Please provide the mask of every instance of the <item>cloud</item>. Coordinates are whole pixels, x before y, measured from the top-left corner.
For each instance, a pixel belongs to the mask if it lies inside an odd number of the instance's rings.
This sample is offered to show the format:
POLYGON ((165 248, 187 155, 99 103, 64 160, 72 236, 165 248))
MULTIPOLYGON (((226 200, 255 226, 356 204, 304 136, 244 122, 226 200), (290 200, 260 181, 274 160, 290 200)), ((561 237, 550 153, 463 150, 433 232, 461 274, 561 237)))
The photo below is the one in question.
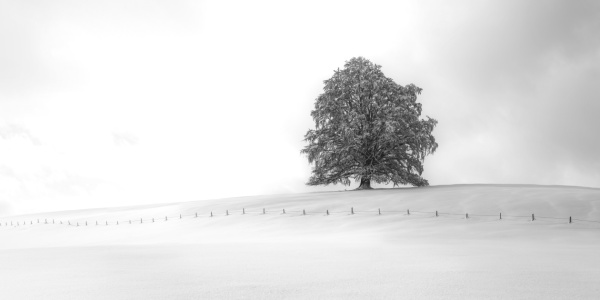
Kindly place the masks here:
POLYGON ((101 190, 112 184, 101 179, 86 177, 70 173, 70 171, 41 166, 32 170, 23 169, 19 170, 7 165, 0 165, 0 181, 3 183, 0 187, 0 195, 7 200, 0 202, 0 215, 4 209, 9 213, 14 211, 12 208, 18 203, 18 212, 22 213, 27 212, 44 210, 49 211, 70 208, 64 204, 69 203, 76 204, 93 196, 97 190, 101 190))
POLYGON ((21 126, 14 124, 8 124, 0 128, 0 138, 5 140, 16 139, 24 139, 30 141, 34 145, 41 145, 40 140, 32 135, 27 129, 21 126))
POLYGON ((465 6, 453 5, 445 12, 457 19, 445 19, 440 14, 441 23, 425 30, 438 33, 421 41, 430 49, 441 49, 429 53, 428 69, 432 72, 424 92, 426 111, 441 122, 434 132, 440 139, 440 147, 426 166, 433 183, 479 182, 565 184, 599 186, 600 140, 592 134, 593 128, 600 128, 600 102, 596 99, 600 92, 600 35, 600 4, 596 1, 553 1, 543 2, 504 1, 465 6))
POLYGON ((114 144, 118 146, 124 146, 128 145, 132 146, 138 144, 138 137, 132 134, 128 133, 117 133, 113 132, 112 135, 114 144))
POLYGON ((0 201, 0 216, 6 216, 11 215, 13 211, 12 206, 11 204, 5 201, 0 201))
POLYGON ((85 195, 89 195, 93 193, 95 189, 106 182, 102 179, 90 178, 72 174, 64 171, 58 172, 48 170, 44 177, 38 179, 44 182, 44 186, 48 188, 48 190, 53 191, 58 195, 65 196, 77 196, 81 194, 85 195))

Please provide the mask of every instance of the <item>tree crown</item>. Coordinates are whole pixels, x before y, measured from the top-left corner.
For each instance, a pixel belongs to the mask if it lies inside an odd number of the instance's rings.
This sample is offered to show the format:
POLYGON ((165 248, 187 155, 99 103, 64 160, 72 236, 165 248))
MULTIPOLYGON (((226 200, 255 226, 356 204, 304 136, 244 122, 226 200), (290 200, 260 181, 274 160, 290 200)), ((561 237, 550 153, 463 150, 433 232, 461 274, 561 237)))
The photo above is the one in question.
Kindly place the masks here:
POLYGON ((324 81, 324 91, 316 100, 314 110, 310 113, 315 122, 315 129, 306 132, 305 141, 309 143, 301 152, 308 156, 309 163, 315 163, 307 185, 350 184, 350 179, 361 180, 373 180, 378 183, 409 184, 416 186, 428 186, 428 181, 421 177, 425 156, 434 153, 438 145, 431 133, 438 122, 428 117, 424 120, 419 119, 422 111, 421 104, 416 101, 422 89, 412 84, 401 86, 383 74, 381 67, 362 57, 357 57, 346 62, 343 69, 335 70, 332 77, 324 81))

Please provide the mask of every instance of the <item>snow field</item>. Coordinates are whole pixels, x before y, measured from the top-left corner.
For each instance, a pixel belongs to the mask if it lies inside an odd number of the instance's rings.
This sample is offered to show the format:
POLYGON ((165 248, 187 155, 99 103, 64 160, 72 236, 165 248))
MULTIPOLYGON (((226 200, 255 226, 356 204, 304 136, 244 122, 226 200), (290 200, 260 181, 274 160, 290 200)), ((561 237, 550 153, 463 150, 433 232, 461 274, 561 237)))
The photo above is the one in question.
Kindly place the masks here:
POLYGON ((596 299, 600 289, 600 223, 577 221, 569 225, 568 217, 600 221, 600 189, 541 186, 465 185, 406 189, 317 193, 248 197, 135 207, 93 209, 1 218, 0 237, 0 294, 15 299, 43 298, 48 299, 280 299, 382 298, 388 299, 596 299), (4 221, 35 220, 39 217, 80 223, 79 227, 54 224, 40 224, 6 227, 4 221), (110 222, 110 226, 94 226, 96 220, 110 222), (121 221, 130 219, 139 221, 130 225, 121 221), (504 214, 501 221, 496 217, 500 211, 504 214), (536 221, 529 220, 532 213, 536 215, 536 221), (453 214, 431 214, 436 211, 453 214), (154 224, 145 222, 154 217, 154 224), (356 214, 349 214, 352 206, 356 214), (87 219, 89 226, 81 226, 87 219), (223 214, 229 208, 230 216, 223 214))

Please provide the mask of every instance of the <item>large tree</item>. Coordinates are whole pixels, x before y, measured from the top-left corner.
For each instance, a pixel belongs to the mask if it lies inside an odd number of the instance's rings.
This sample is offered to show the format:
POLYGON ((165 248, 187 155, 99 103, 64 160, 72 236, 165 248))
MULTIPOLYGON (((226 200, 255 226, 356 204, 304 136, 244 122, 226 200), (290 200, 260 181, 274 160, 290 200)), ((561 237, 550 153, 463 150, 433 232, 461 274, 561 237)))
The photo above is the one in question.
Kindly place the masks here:
POLYGON ((412 84, 405 86, 399 85, 382 73, 381 67, 362 57, 357 57, 346 62, 343 69, 336 70, 331 78, 324 81, 324 92, 316 99, 315 108, 311 113, 315 123, 315 129, 306 132, 305 141, 309 143, 301 152, 308 156, 309 163, 315 163, 308 185, 324 185, 341 183, 350 186, 350 178, 360 182, 358 189, 371 189, 371 181, 379 183, 393 182, 394 186, 410 184, 414 186, 428 186, 428 181, 422 177, 424 157, 435 152, 438 145, 431 134, 438 121, 428 117, 424 120, 419 118, 422 111, 421 104, 416 101, 422 89, 412 84))

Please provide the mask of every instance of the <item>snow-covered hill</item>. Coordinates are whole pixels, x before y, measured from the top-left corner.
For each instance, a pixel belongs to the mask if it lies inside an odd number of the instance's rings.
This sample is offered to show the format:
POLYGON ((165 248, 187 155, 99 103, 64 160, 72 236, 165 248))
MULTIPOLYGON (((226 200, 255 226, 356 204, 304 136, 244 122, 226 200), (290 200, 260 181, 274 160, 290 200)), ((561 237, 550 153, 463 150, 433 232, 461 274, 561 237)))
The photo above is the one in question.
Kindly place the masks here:
POLYGON ((421 188, 315 193, 247 197, 158 205, 57 212, 0 218, 0 295, 23 299, 173 299, 236 298, 259 299, 301 298, 318 299, 343 298, 436 299, 597 299, 600 287, 600 189, 556 186, 492 185, 458 185, 421 188))

